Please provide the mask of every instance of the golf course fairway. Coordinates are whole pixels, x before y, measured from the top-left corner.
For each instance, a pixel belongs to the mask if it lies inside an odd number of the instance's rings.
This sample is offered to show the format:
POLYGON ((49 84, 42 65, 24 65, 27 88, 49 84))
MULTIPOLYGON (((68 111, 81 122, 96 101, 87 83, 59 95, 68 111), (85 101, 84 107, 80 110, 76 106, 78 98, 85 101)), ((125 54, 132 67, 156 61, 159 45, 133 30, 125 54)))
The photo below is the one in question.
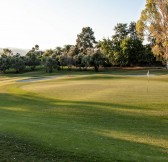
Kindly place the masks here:
POLYGON ((105 162, 168 162, 168 76, 166 71, 158 70, 153 70, 149 79, 146 75, 147 70, 136 70, 114 71, 112 70, 107 72, 101 72, 97 73, 91 72, 71 72, 60 75, 59 72, 48 76, 43 76, 41 72, 34 72, 22 74, 9 74, 0 76, 0 161, 9 162, 30 162, 50 162, 54 161, 63 162, 92 162, 96 161, 105 162), (22 81, 34 77, 43 77, 48 78, 28 81, 22 81))

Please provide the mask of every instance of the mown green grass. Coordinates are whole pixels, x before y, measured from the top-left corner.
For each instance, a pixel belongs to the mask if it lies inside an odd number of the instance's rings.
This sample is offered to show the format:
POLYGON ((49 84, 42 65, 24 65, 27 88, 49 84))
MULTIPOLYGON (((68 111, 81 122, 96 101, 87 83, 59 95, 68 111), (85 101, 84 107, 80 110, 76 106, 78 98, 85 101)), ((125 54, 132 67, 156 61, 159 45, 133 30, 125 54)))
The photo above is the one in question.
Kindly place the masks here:
MULTIPOLYGON (((164 162, 168 161, 168 80, 167 70, 151 69, 151 73, 156 75, 151 77, 149 82, 147 76, 129 76, 132 75, 142 75, 147 73, 146 69, 131 70, 119 69, 103 71, 98 73, 90 72, 66 72, 60 77, 36 82, 22 83, 17 81, 29 77, 43 77, 42 72, 34 72, 17 75, 0 76, 0 161, 45 161, 43 162, 52 161, 74 161, 78 162, 87 161, 110 161, 135 161, 164 162)), ((51 75, 61 75, 61 72, 57 72, 51 75)))

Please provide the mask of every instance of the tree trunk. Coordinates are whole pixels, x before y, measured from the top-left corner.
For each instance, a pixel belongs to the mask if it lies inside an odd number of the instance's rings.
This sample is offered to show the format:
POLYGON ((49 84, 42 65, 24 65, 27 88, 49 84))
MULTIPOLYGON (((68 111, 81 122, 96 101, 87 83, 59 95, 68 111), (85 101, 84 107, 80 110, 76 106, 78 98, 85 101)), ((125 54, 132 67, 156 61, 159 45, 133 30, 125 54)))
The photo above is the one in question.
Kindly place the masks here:
POLYGON ((166 69, 168 69, 168 47, 166 47, 166 69))
POLYGON ((168 69, 168 59, 166 59, 166 69, 168 69))
POLYGON ((95 72, 98 72, 99 68, 99 67, 95 65, 94 68, 95 68, 95 72))

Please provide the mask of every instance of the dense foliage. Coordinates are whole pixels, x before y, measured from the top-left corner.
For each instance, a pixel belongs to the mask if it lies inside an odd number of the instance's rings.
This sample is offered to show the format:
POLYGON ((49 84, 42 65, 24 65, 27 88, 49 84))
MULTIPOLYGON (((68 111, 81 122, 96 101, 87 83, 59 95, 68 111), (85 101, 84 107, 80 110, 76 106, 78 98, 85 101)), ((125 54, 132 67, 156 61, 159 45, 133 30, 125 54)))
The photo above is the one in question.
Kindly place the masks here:
POLYGON ((116 25, 114 29, 115 33, 112 37, 112 39, 103 39, 103 40, 99 42, 99 46, 102 53, 107 56, 107 57, 112 65, 123 66, 148 66, 156 64, 156 60, 150 49, 150 45, 143 45, 143 44, 142 40, 138 37, 138 35, 136 31, 136 24, 135 22, 131 22, 130 25, 120 23, 116 25))
POLYGON ((66 66, 70 71, 74 66, 80 70, 86 70, 91 67, 98 72, 100 67, 117 66, 151 66, 157 64, 156 59, 153 54, 151 50, 151 45, 143 45, 142 40, 138 36, 136 29, 136 23, 132 22, 129 25, 120 23, 116 25, 114 29, 115 33, 111 39, 104 39, 98 42, 97 42, 93 32, 92 28, 88 27, 84 27, 81 32, 81 33, 77 35, 76 45, 66 45, 62 48, 63 47, 57 47, 54 49, 49 49, 45 51, 40 51, 38 45, 35 45, 24 57, 19 54, 13 54, 11 50, 5 48, 0 56, 0 71, 4 73, 10 69, 14 69, 16 73, 21 72, 27 68, 32 71, 36 69, 37 66, 42 66, 47 70, 45 71, 50 73, 54 70, 63 70, 66 66))
POLYGON ((166 64, 168 69, 168 0, 147 0, 145 9, 141 12, 141 16, 138 22, 136 27, 139 35, 140 36, 145 39, 146 38, 150 41, 152 46, 152 50, 156 56, 166 64))

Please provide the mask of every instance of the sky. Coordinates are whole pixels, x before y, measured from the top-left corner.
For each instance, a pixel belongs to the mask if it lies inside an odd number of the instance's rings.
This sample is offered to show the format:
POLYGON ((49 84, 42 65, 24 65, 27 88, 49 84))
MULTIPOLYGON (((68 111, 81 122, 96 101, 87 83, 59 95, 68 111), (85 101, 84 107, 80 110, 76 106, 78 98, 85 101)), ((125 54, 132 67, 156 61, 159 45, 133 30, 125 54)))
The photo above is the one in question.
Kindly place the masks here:
POLYGON ((36 44, 40 45, 40 49, 45 49, 54 48, 58 46, 62 46, 68 44, 75 44, 77 36, 81 31, 83 27, 89 26, 93 29, 97 41, 112 36, 114 32, 113 30, 115 25, 118 23, 129 23, 132 21, 136 21, 139 19, 141 11, 145 6, 145 0, 0 0, 0 48, 15 47, 25 49, 30 49, 36 44))

